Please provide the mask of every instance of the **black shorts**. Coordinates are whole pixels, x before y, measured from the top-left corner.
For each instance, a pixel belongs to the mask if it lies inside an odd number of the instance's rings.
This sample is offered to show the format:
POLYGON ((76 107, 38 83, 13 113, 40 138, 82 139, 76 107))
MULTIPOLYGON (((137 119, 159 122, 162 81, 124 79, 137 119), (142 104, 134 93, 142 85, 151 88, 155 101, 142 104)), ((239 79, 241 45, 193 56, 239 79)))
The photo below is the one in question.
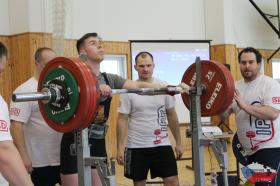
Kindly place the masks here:
POLYGON ((252 155, 248 157, 248 164, 250 164, 254 162, 256 162, 265 166, 268 166, 277 171, 276 180, 274 179, 273 181, 269 183, 267 182, 260 182, 255 184, 255 186, 276 186, 280 185, 280 163, 280 148, 269 148, 265 149, 261 149, 256 152, 252 155), (276 181, 276 184, 275 182, 276 181))
MULTIPOLYGON (((60 161, 61 165, 61 173, 64 174, 73 174, 78 172, 77 167, 77 155, 74 155, 70 153, 70 148, 71 144, 74 144, 74 133, 70 132, 72 133, 64 133, 62 138, 61 145, 60 161)), ((92 156, 103 157, 107 157, 105 145, 105 139, 94 139, 90 138, 89 140, 90 150, 90 155, 92 156)), ((95 168, 93 165, 92 168, 95 168)))
POLYGON ((60 175, 60 166, 47 166, 45 167, 33 168, 33 170, 31 174, 31 178, 33 183, 34 183, 34 186, 53 186, 58 183, 61 184, 60 175))
POLYGON ((146 180, 149 169, 152 177, 151 178, 159 177, 164 178, 178 175, 177 169, 177 165, 174 153, 171 146, 158 146, 160 147, 144 148, 138 148, 126 149, 125 151, 124 176, 133 180, 136 181, 146 180))

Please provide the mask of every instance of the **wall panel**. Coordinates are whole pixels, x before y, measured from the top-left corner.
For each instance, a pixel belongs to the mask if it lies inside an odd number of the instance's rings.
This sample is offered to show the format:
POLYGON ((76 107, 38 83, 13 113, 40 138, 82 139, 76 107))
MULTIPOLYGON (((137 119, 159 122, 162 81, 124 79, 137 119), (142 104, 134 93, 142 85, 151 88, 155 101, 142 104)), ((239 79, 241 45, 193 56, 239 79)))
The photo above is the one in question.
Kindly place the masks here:
POLYGON ((76 40, 71 39, 67 39, 66 41, 65 39, 64 46, 64 56, 67 57, 77 57, 78 55, 76 47, 76 40))
MULTIPOLYGON (((227 44, 228 45, 215 45, 211 46, 211 59, 219 62, 223 64, 229 64, 230 66, 230 71, 234 79, 236 80, 237 74, 237 57, 236 59, 237 50, 235 45, 231 45, 227 44)), ((232 115, 224 122, 233 130, 235 130, 235 120, 234 115, 232 115)), ((211 119, 213 124, 219 124, 220 122, 220 121, 219 117, 215 116, 214 115, 211 119)))
MULTIPOLYGON (((109 125, 108 134, 106 138, 107 144, 108 153, 109 157, 116 157, 116 146, 117 148, 116 141, 116 125, 118 114, 117 109, 119 105, 119 96, 117 95, 113 95, 111 106, 109 121, 108 120, 109 125)), ((130 47, 128 42, 122 42, 108 41, 104 41, 103 43, 106 54, 117 54, 126 55, 127 59, 128 78, 131 78, 131 70, 130 47)))
MULTIPOLYGON (((264 73, 269 76, 272 77, 272 63, 271 61, 267 61, 268 58, 272 55, 274 51, 272 50, 260 50, 261 53, 263 57, 264 61, 264 73)), ((275 56, 274 54, 274 58, 280 58, 280 52, 279 52, 277 53, 276 54, 275 56)))
POLYGON ((12 73, 12 82, 13 80, 12 88, 13 90, 19 85, 28 79, 32 76, 33 76, 35 68, 35 64, 34 55, 37 48, 42 47, 52 47, 51 34, 37 33, 24 33, 22 34, 14 35, 10 37, 11 47, 11 51, 12 55, 11 59, 13 75, 12 73))
POLYGON ((12 55, 11 53, 12 73, 12 88, 13 90, 20 84, 29 78, 32 74, 31 60, 30 53, 30 49, 29 34, 21 34, 17 35, 11 36, 11 43, 10 48, 12 55))

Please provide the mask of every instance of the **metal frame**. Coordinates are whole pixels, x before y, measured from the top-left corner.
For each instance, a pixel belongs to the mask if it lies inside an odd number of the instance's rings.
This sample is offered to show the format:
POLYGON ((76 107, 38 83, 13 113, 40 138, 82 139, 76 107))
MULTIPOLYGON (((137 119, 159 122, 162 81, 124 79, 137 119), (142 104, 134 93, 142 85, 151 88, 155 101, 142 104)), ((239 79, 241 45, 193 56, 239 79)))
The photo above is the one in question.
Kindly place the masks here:
POLYGON ((275 50, 273 54, 267 59, 267 63, 268 62, 275 56, 273 55, 277 55, 276 54, 280 49, 280 45, 277 50, 275 50))
POLYGON ((79 186, 88 186, 92 185, 91 166, 96 166, 103 186, 114 186, 116 185, 115 178, 115 162, 111 160, 111 169, 110 171, 105 161, 108 159, 105 157, 90 157, 90 149, 88 141, 88 130, 87 128, 85 129, 76 131, 75 134, 75 141, 77 158, 78 176, 78 180, 79 186))
POLYGON ((278 18, 278 24, 279 22, 280 24, 279 17, 279 0, 277 0, 277 4, 278 6, 277 11, 278 9, 278 15, 272 15, 264 13, 254 1, 255 0, 249 0, 251 3, 260 14, 270 26, 278 36, 280 39, 280 32, 279 34, 280 27, 279 23, 278 26, 278 30, 269 19, 267 16, 271 17, 269 18, 276 17, 278 18))
MULTIPOLYGON (((251 3, 260 14, 270 26, 274 31, 277 35, 279 39, 280 37, 280 9, 279 0, 275 0, 277 1, 277 9, 278 13, 277 15, 273 15, 269 14, 263 12, 260 8, 254 1, 255 0, 249 0, 251 3), (274 17, 278 18, 278 30, 269 19, 270 18, 274 18, 274 17)), ((273 57, 280 49, 280 46, 279 48, 275 50, 275 51, 267 60, 268 63, 273 57)))
POLYGON ((201 119, 200 96, 202 95, 201 72, 201 66, 200 59, 198 56, 195 61, 196 65, 196 85, 195 89, 190 89, 189 95, 190 97, 190 112, 191 112, 190 116, 192 135, 192 153, 196 155, 192 157, 195 177, 195 186, 205 186, 205 181, 204 158, 204 144, 210 144, 214 152, 216 158, 223 172, 224 186, 228 186, 228 177, 227 172, 228 166, 227 145, 226 140, 222 139, 213 139, 207 138, 202 135, 201 123, 201 119))
MULTIPOLYGON (((205 186, 205 181, 204 158, 204 146, 206 143, 210 144, 223 171, 224 179, 225 186, 228 186, 228 179, 227 172, 228 162, 227 164, 228 159, 227 157, 226 142, 222 140, 216 140, 208 139, 204 138, 202 134, 201 123, 201 117, 200 98, 202 94, 201 73, 201 64, 200 59, 198 56, 195 61, 196 65, 196 87, 189 90, 190 102, 190 117, 192 132, 193 154, 197 154, 193 158, 193 162, 195 174, 195 182, 196 186, 205 186)), ((91 185, 91 165, 96 165, 96 159, 90 158, 90 154, 88 140, 88 129, 76 131, 76 142, 77 156, 78 170, 79 186, 86 186, 91 185)), ((102 181, 102 185, 107 186, 116 184, 113 177, 111 181, 107 178, 107 168, 106 166, 102 173, 102 167, 98 166, 98 171, 102 176, 105 172, 104 180, 102 181)))
MULTIPOLYGON (((190 158, 187 159, 192 159, 192 163, 194 171, 195 177, 195 186, 205 186, 205 179, 204 156, 204 144, 210 145, 213 151, 221 169, 222 169, 223 175, 224 186, 228 186, 228 165, 227 146, 227 142, 225 139, 221 138, 216 139, 208 138, 202 135, 201 119, 201 115, 200 98, 202 94, 201 71, 201 65, 200 58, 196 57, 195 63, 196 67, 196 88, 190 88, 189 92, 190 100, 190 117, 192 144, 192 154, 196 154, 190 158)), ((154 184, 164 183, 161 181, 150 181, 146 183, 156 183, 154 184)))
POLYGON ((194 89, 190 90, 190 113, 191 111, 190 117, 192 132, 193 154, 196 154, 196 156, 193 156, 193 161, 195 176, 195 184, 198 186, 203 186, 205 185, 205 181, 204 158, 204 148, 201 142, 202 136, 201 123, 201 119, 200 96, 202 95, 201 76, 201 66, 200 59, 201 58, 197 57, 195 62, 196 64, 196 89, 194 89))
POLYGON ((85 159, 90 157, 90 150, 88 142, 88 132, 87 128, 84 130, 79 130, 75 132, 76 151, 77 157, 78 176, 78 181, 80 186, 92 185, 91 172, 91 168, 90 164, 87 164, 86 166, 85 159))

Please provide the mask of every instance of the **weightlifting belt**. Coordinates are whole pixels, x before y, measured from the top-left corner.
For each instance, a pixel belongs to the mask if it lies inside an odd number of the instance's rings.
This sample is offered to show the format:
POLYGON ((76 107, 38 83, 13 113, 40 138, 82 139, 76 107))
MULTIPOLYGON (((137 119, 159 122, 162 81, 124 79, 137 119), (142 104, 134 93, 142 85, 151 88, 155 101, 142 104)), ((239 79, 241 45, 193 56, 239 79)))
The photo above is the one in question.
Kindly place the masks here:
POLYGON ((88 137, 94 139, 105 139, 106 134, 108 129, 108 125, 106 123, 100 124, 93 124, 95 123, 91 124, 88 128, 88 137))

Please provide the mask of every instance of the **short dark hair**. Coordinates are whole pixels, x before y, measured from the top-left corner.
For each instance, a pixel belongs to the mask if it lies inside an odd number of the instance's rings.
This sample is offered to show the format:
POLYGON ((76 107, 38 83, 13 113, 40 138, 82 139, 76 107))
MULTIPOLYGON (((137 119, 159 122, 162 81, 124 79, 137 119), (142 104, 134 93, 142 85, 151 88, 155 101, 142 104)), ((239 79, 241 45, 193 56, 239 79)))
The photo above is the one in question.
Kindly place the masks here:
POLYGON ((247 47, 245 48, 239 53, 238 58, 239 63, 240 63, 241 57, 242 54, 245 53, 253 53, 255 54, 257 63, 261 63, 262 61, 262 56, 260 52, 256 49, 252 47, 247 47))
POLYGON ((150 53, 146 51, 141 51, 143 52, 140 52, 136 55, 135 60, 135 64, 137 64, 137 61, 140 56, 143 58, 145 58, 147 55, 151 57, 151 58, 153 62, 153 55, 150 53))
POLYGON ((98 34, 94 32, 92 33, 88 33, 84 35, 79 39, 78 39, 76 44, 77 52, 80 53, 80 50, 83 45, 84 45, 84 41, 90 37, 98 37, 98 34))
POLYGON ((6 56, 7 58, 8 54, 8 50, 5 45, 1 42, 0 43, 0 58, 3 58, 1 57, 6 56))
POLYGON ((35 60, 35 62, 39 62, 41 59, 43 51, 48 50, 49 51, 53 51, 54 52, 51 48, 45 47, 41 47, 37 49, 34 56, 35 60))

